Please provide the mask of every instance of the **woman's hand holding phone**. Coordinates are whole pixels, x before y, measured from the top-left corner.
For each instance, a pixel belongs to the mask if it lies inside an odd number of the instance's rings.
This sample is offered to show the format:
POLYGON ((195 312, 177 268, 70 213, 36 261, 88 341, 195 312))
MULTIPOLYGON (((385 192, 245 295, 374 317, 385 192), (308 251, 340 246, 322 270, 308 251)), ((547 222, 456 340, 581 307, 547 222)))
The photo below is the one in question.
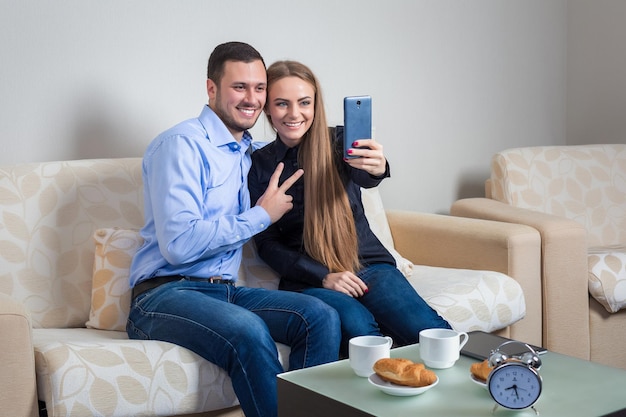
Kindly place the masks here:
POLYGON ((386 165, 386 159, 383 152, 383 146, 373 139, 359 139, 353 143, 353 147, 348 149, 348 153, 354 158, 346 158, 345 162, 354 168, 363 170, 374 176, 379 176, 385 173, 386 165))

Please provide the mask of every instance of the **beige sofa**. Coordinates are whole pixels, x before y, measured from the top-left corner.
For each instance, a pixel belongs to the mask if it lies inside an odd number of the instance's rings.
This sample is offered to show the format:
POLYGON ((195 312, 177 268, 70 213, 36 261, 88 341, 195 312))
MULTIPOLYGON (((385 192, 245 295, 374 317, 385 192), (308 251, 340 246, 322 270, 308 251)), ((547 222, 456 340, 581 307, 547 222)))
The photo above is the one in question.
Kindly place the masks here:
MULTIPOLYGON (((183 348, 165 342, 128 340, 124 329, 129 306, 128 267, 141 239, 136 231, 143 225, 141 158, 122 158, 38 163, 0 167, 0 364, 0 410, 10 416, 37 416, 37 399, 44 404, 49 416, 76 416, 185 415, 241 415, 228 375, 214 365, 183 348)), ((363 198, 373 229, 396 256, 400 268, 427 301, 460 330, 482 329, 537 343, 540 339, 541 307, 533 301, 540 291, 538 263, 540 239, 535 229, 525 226, 447 216, 396 211, 385 213, 377 190, 368 190, 363 198)), ((273 272, 257 258, 253 244, 245 245, 239 284, 276 289, 277 279, 273 272)), ((288 347, 279 345, 280 357, 284 364, 289 351, 288 347)))
POLYGON ((492 160, 491 177, 487 184, 487 198, 463 199, 452 204, 451 215, 502 221, 532 226, 542 235, 542 266, 543 344, 551 350, 617 367, 626 368, 626 301, 626 144, 609 145, 552 146, 511 149, 497 153, 492 160))

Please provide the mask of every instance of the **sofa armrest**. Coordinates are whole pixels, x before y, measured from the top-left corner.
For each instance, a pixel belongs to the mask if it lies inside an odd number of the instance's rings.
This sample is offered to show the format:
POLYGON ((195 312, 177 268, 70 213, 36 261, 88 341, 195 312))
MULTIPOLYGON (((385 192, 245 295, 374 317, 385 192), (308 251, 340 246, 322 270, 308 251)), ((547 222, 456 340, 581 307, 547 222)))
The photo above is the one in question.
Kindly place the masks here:
POLYGON ((0 293, 0 364, 2 371, 0 375, 0 410, 13 416, 38 416, 38 410, 33 343, 32 342, 32 330, 29 316, 25 308, 22 304, 5 294, 0 293))
POLYGON ((509 336, 529 343, 541 345, 542 341, 541 327, 542 317, 540 270, 540 238, 538 232, 529 226, 443 215, 393 210, 387 210, 387 216, 396 250, 402 255, 416 264, 453 268, 496 271, 507 275, 518 281, 524 292, 526 304, 526 317, 512 326, 509 336))
POLYGON ((544 346, 553 351, 589 360, 590 354, 588 273, 587 256, 587 232, 583 225, 572 220, 548 214, 516 207, 494 200, 483 198, 460 199, 451 206, 451 215, 514 223, 530 226, 539 232, 541 239, 542 296, 543 308, 543 336, 544 346))

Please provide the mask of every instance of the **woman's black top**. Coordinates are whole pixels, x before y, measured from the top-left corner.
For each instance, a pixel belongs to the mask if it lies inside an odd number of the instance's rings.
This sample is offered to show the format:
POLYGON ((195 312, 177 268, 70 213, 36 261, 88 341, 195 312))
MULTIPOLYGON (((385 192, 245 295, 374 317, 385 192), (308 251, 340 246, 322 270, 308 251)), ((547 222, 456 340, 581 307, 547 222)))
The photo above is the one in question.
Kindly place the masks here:
MULTIPOLYGON (((305 253, 303 242, 304 204, 304 181, 301 177, 287 192, 293 199, 293 209, 263 232, 255 236, 255 241, 260 257, 281 276, 280 288, 295 291, 310 287, 321 287, 323 278, 330 272, 328 268, 305 253)), ((379 177, 375 177, 362 170, 354 169, 343 161, 342 142, 343 128, 339 126, 331 131, 336 164, 348 195, 356 226, 360 261, 363 266, 379 263, 395 264, 395 260, 373 233, 366 218, 361 198, 361 187, 368 188, 375 187, 385 178, 390 176, 388 163, 385 173, 379 177)), ((251 201, 253 205, 267 188, 270 178, 279 162, 284 162, 284 168, 280 180, 280 184, 299 168, 297 154, 299 147, 287 148, 279 138, 252 154, 252 166, 248 178, 251 201)))

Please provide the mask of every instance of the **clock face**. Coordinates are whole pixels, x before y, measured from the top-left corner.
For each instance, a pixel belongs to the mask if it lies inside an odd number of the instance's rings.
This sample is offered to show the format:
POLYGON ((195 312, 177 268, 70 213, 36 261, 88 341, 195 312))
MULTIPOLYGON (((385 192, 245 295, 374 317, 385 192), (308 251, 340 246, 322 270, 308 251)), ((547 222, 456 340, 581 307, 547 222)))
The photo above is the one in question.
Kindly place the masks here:
POLYGON ((532 406, 537 400, 541 394, 542 384, 541 378, 535 370, 523 364, 514 362, 508 362, 494 369, 490 374, 487 382, 489 391, 493 399, 499 404, 504 407, 512 409, 520 409, 532 406))

